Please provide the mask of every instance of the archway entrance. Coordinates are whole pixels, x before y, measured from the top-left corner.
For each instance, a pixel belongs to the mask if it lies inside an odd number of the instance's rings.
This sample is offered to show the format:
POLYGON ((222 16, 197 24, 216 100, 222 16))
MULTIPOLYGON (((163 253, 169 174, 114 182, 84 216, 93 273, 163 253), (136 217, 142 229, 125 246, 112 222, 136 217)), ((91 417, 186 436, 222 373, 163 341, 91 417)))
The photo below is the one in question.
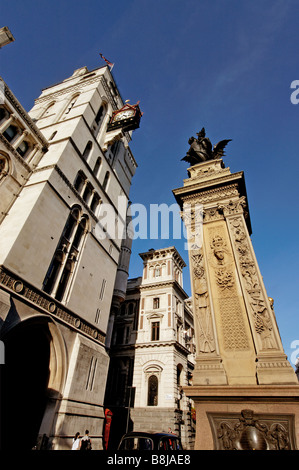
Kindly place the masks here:
POLYGON ((49 379, 50 344, 51 338, 47 322, 42 319, 30 319, 22 322, 10 331, 3 340, 5 347, 5 364, 2 368, 1 381, 1 450, 15 449, 30 450, 36 445, 39 430, 47 402, 47 391, 49 379))

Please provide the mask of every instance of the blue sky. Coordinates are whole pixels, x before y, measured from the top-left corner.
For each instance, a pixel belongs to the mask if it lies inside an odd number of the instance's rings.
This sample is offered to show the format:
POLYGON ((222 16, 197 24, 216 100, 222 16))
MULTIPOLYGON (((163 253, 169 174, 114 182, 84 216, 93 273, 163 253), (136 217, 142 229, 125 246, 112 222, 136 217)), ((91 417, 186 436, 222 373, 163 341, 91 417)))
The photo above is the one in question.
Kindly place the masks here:
MULTIPOLYGON (((66 78, 77 68, 87 66, 90 70, 106 64, 99 58, 99 51, 115 64, 112 72, 124 100, 129 99, 132 104, 139 100, 144 113, 140 128, 133 133, 132 150, 139 165, 133 183, 130 197, 134 204, 175 204, 172 189, 180 187, 187 176, 187 163, 180 161, 188 149, 188 138, 204 127, 213 144, 223 139, 232 139, 227 148, 225 162, 232 172, 244 171, 253 231, 252 241, 268 295, 274 298, 276 315, 285 351, 290 360, 299 347, 298 308, 298 260, 298 203, 299 183, 298 179, 299 105, 291 103, 291 82, 299 79, 298 28, 299 4, 297 0, 142 0, 88 0, 83 1, 69 0, 11 0, 0 6, 1 26, 9 26, 16 41, 0 50, 0 74, 28 112, 42 89, 66 78)), ((149 249, 175 245, 187 263, 188 259, 183 240, 134 240, 130 273, 132 277, 141 275, 142 263, 138 253, 149 249)), ((190 294, 189 271, 185 268, 185 290, 190 294)))

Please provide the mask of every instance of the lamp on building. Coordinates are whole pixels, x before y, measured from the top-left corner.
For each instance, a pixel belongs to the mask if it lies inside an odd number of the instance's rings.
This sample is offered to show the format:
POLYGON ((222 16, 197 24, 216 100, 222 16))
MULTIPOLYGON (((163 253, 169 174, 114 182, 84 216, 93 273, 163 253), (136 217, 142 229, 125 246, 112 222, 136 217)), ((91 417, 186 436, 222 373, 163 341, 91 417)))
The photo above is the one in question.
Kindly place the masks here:
POLYGON ((14 38, 8 27, 3 27, 1 28, 0 29, 0 48, 16 40, 14 38))

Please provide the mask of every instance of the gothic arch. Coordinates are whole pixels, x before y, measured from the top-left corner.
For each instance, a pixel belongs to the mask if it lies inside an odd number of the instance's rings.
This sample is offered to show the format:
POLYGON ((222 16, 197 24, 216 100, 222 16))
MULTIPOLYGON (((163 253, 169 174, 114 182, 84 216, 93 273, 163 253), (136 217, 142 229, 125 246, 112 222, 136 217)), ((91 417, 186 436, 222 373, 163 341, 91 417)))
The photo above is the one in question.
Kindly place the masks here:
POLYGON ((61 332, 58 326, 50 316, 31 312, 29 308, 20 302, 15 306, 18 319, 11 328, 7 328, 2 340, 5 346, 6 359, 4 375, 1 385, 1 392, 5 405, 5 409, 1 411, 7 442, 4 443, 6 449, 15 448, 14 439, 10 439, 15 431, 16 423, 19 423, 20 428, 25 430, 18 445, 18 449, 29 450, 37 443, 38 437, 44 433, 50 435, 57 405, 63 392, 67 369, 67 357, 65 343, 61 332))

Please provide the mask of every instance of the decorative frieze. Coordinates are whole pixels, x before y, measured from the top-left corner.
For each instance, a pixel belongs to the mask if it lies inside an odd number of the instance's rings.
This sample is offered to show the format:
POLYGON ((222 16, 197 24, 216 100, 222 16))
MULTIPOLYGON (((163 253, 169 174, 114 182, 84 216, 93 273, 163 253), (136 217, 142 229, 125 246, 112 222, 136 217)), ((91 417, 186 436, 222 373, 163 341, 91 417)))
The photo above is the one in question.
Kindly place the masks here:
POLYGON ((17 277, 2 266, 0 269, 0 287, 3 286, 18 294, 19 298, 23 298, 28 301, 32 302, 35 306, 42 310, 44 314, 50 314, 54 317, 61 320, 69 326, 83 333, 99 343, 105 344, 105 335, 98 329, 93 326, 64 307, 53 299, 49 298, 46 294, 30 285, 22 280, 15 278, 17 277))
POLYGON ((223 226, 218 225, 208 228, 208 242, 210 246, 209 263, 211 275, 217 287, 218 293, 216 296, 220 318, 220 323, 222 334, 224 350, 228 351, 235 350, 245 350, 249 349, 249 342, 246 331, 244 319, 242 313, 242 308, 238 294, 234 269, 234 261, 226 240, 223 226))
POLYGON ((261 348, 265 350, 273 349, 277 349, 278 345, 274 333, 271 308, 269 302, 264 293, 255 260, 253 256, 247 235, 242 215, 238 215, 227 219, 230 230, 232 234, 233 240, 238 259, 240 270, 250 309, 250 314, 254 328, 261 341, 261 348))

